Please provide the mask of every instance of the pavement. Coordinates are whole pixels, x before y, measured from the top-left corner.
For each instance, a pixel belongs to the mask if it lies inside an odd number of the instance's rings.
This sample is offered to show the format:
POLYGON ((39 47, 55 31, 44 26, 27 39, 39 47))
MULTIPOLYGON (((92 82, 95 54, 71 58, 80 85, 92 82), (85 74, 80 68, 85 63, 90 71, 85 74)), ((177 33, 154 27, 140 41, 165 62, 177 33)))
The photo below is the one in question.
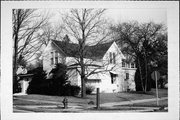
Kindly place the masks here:
MULTIPOLYGON (((18 113, 22 113, 39 112, 66 112, 71 113, 71 112, 75 113, 88 112, 154 112, 152 111, 157 110, 161 107, 139 107, 131 106, 136 103, 141 103, 157 101, 156 100, 155 98, 151 99, 136 100, 128 101, 115 102, 107 103, 100 104, 100 108, 98 109, 97 110, 96 105, 81 105, 73 103, 69 103, 68 106, 68 108, 66 109, 63 108, 63 104, 58 102, 53 101, 41 100, 28 99, 18 98, 14 98, 16 99, 25 101, 38 102, 44 103, 44 105, 13 105, 13 112, 18 113)), ((163 100, 167 100, 169 98, 165 97, 161 97, 163 98, 159 98, 159 101, 163 100)))
MULTIPOLYGON (((101 106, 112 107, 110 106, 114 106, 117 105, 115 106, 120 105, 132 105, 136 103, 140 103, 151 102, 156 101, 156 99, 154 98, 150 99, 146 99, 138 100, 134 100, 130 101, 132 100, 119 102, 114 102, 101 104, 101 106)), ((165 100, 169 99, 166 97, 162 97, 164 98, 159 98, 158 100, 165 100)))

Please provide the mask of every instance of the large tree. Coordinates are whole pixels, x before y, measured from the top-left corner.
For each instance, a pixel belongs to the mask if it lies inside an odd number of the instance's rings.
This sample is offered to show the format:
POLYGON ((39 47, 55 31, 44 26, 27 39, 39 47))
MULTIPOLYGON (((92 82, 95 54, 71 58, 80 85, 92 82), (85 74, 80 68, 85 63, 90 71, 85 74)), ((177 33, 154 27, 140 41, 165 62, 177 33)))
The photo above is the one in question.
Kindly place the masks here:
POLYGON ((135 21, 130 21, 132 22, 119 23, 121 24, 116 25, 111 28, 114 33, 114 39, 116 39, 122 47, 124 53, 129 55, 135 60, 137 68, 135 80, 136 82, 136 88, 137 90, 141 90, 145 92, 151 88, 150 84, 151 84, 150 80, 151 80, 149 75, 151 74, 153 64, 160 65, 160 62, 157 61, 164 59, 163 61, 167 61, 167 35, 164 25, 160 24, 156 24, 152 22, 146 23, 141 23, 141 24, 135 21))
POLYGON ((85 97, 86 96, 85 87, 85 80, 89 75, 94 74, 98 71, 96 71, 98 66, 99 65, 94 65, 92 64, 93 62, 90 63, 85 61, 85 57, 88 52, 86 48, 86 46, 99 44, 103 42, 108 37, 108 33, 106 28, 107 24, 105 19, 103 19, 102 15, 104 14, 105 10, 106 9, 70 9, 66 14, 62 14, 62 20, 65 26, 65 29, 70 38, 72 38, 72 42, 76 42, 74 43, 78 44, 78 55, 77 53, 75 57, 76 59, 76 65, 81 67, 79 68, 81 69, 77 69, 81 77, 81 97, 85 97), (96 66, 96 68, 90 72, 88 73, 87 74, 86 69, 90 66, 96 66))
POLYGON ((17 66, 20 65, 25 65, 27 61, 28 60, 41 48, 41 44, 39 44, 38 37, 39 37, 38 34, 40 31, 41 27, 47 24, 48 17, 47 15, 43 15, 38 12, 35 12, 38 10, 34 9, 13 9, 12 12, 12 16, 13 34, 12 36, 14 44, 13 65, 13 72, 14 80, 16 80, 16 74, 17 66))

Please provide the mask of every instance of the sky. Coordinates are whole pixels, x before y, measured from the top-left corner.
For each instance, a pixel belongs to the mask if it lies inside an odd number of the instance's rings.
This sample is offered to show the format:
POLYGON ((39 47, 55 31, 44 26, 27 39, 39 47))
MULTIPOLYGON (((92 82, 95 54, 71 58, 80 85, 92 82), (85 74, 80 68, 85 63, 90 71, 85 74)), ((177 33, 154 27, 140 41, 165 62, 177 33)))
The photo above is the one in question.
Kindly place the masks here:
MULTIPOLYGON (((166 9, 107 9, 104 16, 108 18, 113 22, 115 23, 131 21, 134 20, 132 21, 137 21, 141 23, 153 21, 152 22, 158 23, 162 23, 166 25, 167 25, 167 13, 166 9)), ((56 21, 60 19, 59 14, 60 16, 59 11, 64 11, 64 9, 50 9, 49 11, 55 15, 52 17, 52 21, 56 21)))
POLYGON ((114 21, 114 22, 118 23, 119 22, 123 22, 127 21, 136 20, 141 23, 142 22, 148 22, 152 21, 156 23, 160 23, 167 24, 167 18, 166 9, 111 9, 107 10, 107 16, 110 16, 114 21))

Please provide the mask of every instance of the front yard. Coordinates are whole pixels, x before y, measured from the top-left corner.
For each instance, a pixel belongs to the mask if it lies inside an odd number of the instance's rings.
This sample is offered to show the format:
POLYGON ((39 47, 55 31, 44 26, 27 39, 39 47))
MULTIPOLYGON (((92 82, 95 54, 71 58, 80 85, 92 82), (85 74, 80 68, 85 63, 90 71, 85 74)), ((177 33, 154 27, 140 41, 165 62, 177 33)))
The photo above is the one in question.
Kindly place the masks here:
MULTIPOLYGON (((152 91, 148 92, 145 94, 138 92, 130 92, 112 93, 101 93, 100 96, 100 102, 101 104, 106 103, 116 102, 129 101, 135 100, 148 99, 156 98, 155 89, 152 89, 152 91)), ((62 102, 64 97, 62 96, 52 96, 44 95, 30 94, 32 95, 18 96, 14 96, 13 104, 16 105, 47 105, 47 104, 51 105, 59 103, 60 105, 62 102)), ((86 105, 91 101, 93 101, 94 105, 96 102, 96 96, 95 94, 93 95, 87 95, 86 98, 82 98, 79 96, 74 97, 72 96, 67 96, 68 100, 69 103, 82 105, 86 105)), ((163 97, 167 97, 168 96, 168 92, 167 89, 160 89, 159 92, 159 98, 163 97)), ((150 105, 154 104, 155 103, 150 103, 150 105)), ((147 105, 146 103, 145 105, 147 105)), ((167 105, 167 102, 166 103, 167 105)))

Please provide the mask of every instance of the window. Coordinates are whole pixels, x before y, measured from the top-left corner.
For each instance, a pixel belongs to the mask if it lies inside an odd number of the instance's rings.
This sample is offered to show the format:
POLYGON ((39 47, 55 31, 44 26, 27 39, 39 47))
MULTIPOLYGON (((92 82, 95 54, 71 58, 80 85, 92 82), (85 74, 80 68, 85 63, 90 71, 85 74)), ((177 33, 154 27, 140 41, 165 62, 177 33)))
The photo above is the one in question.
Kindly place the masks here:
POLYGON ((114 52, 113 55, 113 63, 116 64, 116 57, 114 52))
POLYGON ((117 75, 118 74, 114 74, 110 72, 111 78, 111 84, 115 84, 116 79, 117 75))
POLYGON ((135 68, 135 63, 131 63, 131 68, 135 68))
POLYGON ((54 61, 53 57, 54 59, 53 52, 51 52, 51 59, 50 57, 51 61, 51 65, 55 64, 54 63, 54 61))
POLYGON ((110 57, 109 55, 110 61, 111 64, 112 62, 112 52, 109 53, 110 57))
POLYGON ((122 67, 125 67, 125 62, 126 61, 122 60, 122 67))
POLYGON ((109 54, 110 63, 111 63, 115 64, 116 62, 116 58, 115 53, 111 52, 109 54))
POLYGON ((59 52, 55 51, 55 64, 59 63, 58 62, 58 53, 59 52))
POLYGON ((57 64, 58 62, 58 52, 56 51, 53 52, 52 50, 51 55, 51 59, 50 57, 51 65, 57 64))
POLYGON ((129 79, 129 73, 126 73, 126 80, 129 79))

